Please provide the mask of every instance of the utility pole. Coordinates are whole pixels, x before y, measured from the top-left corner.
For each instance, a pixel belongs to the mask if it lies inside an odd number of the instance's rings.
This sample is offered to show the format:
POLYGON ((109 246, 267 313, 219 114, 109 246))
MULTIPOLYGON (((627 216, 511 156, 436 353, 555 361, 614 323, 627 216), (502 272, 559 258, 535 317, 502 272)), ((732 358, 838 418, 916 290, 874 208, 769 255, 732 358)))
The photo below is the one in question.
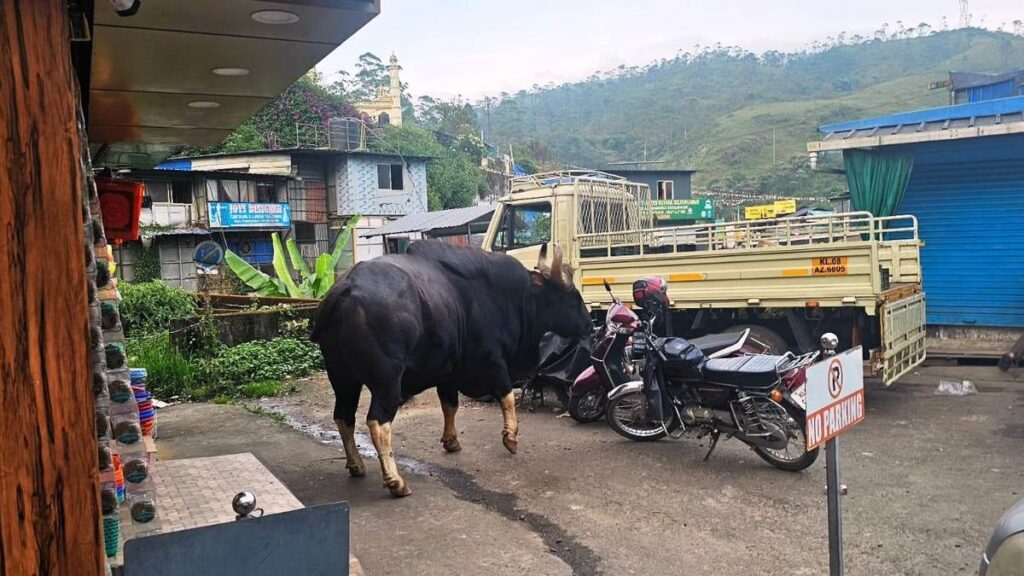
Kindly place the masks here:
POLYGON ((773 137, 773 166, 777 164, 777 160, 776 139, 776 130, 777 129, 773 128, 772 139, 773 137))
POLYGON ((970 16, 971 16, 969 11, 968 0, 959 0, 960 10, 960 28, 966 28, 970 27, 970 16))

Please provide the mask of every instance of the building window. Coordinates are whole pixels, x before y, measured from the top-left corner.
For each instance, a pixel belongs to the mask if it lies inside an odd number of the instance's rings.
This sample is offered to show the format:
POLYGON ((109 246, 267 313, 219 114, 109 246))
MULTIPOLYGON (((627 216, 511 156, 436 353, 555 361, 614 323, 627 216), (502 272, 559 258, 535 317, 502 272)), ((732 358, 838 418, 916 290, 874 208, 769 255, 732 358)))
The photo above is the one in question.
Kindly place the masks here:
POLYGON ((315 224, 307 222, 295 221, 294 224, 294 231, 295 241, 298 243, 315 243, 316 241, 315 224))
POLYGON ((145 194, 151 198, 153 202, 162 203, 168 202, 168 182, 164 181, 148 181, 144 183, 145 190, 145 194))
POLYGON ((407 237, 386 237, 386 254, 402 254, 406 253, 410 244, 410 239, 407 237))
POLYGON ((670 180, 657 181, 657 200, 669 200, 674 198, 674 182, 670 180))
POLYGON ((278 203, 276 187, 273 182, 256 182, 256 201, 262 203, 278 203))
POLYGON ((379 126, 385 126, 390 125, 390 115, 386 112, 381 112, 378 117, 377 122, 379 126))
POLYGON ((185 204, 192 204, 193 199, 192 194, 192 187, 190 182, 184 181, 175 181, 171 183, 172 194, 172 200, 174 203, 185 204))
POLYGON ((378 189, 387 190, 404 190, 404 172, 402 164, 377 164, 378 180, 378 189))

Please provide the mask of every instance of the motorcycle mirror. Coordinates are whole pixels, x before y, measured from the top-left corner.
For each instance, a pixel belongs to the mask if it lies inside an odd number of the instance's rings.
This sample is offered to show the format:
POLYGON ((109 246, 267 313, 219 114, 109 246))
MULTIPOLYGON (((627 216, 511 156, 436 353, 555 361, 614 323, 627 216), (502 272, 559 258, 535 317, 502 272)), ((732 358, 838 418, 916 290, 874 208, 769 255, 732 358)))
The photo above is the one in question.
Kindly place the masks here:
POLYGON ((611 288, 609 283, 606 278, 602 278, 603 285, 606 290, 610 295, 611 293, 611 288))

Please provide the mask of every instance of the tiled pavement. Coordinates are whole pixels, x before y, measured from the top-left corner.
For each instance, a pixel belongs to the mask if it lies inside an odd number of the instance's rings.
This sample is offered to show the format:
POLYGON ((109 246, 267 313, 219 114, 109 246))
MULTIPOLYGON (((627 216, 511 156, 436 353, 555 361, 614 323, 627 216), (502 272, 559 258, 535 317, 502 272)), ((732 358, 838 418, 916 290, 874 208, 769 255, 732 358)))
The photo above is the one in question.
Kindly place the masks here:
POLYGON ((154 476, 161 519, 161 531, 166 532, 232 521, 236 518, 231 506, 232 499, 239 491, 249 491, 256 495, 258 508, 263 508, 266 515, 302 508, 301 502, 250 453, 223 456, 162 461, 156 464, 154 476))
MULTIPOLYGON (((221 456, 160 461, 155 464, 153 478, 160 521, 159 532, 168 532, 234 521, 235 514, 231 506, 232 499, 239 491, 249 491, 257 496, 257 507, 262 508, 267 515, 302 508, 302 504, 251 452, 221 456)), ((123 538, 128 539, 138 535, 137 526, 122 518, 123 538)), ((351 575, 361 576, 363 572, 357 560, 352 556, 350 566, 351 575)))

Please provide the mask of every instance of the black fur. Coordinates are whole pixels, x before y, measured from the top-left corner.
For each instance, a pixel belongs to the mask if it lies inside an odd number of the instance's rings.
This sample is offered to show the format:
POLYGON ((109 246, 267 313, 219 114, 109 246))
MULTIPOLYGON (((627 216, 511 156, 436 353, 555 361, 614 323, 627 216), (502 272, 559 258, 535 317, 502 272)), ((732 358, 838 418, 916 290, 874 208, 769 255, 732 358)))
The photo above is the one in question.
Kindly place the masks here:
POLYGON ((458 392, 477 397, 487 395, 502 397, 511 392, 513 380, 536 366, 537 344, 548 331, 567 337, 583 337, 591 330, 591 321, 579 293, 526 270, 520 262, 506 255, 432 241, 413 242, 406 254, 384 256, 358 264, 332 288, 321 304, 312 338, 319 343, 336 397, 334 417, 353 427, 361 387, 366 384, 373 395, 367 419, 390 423, 402 402, 435 385, 442 400, 454 405, 458 392))

